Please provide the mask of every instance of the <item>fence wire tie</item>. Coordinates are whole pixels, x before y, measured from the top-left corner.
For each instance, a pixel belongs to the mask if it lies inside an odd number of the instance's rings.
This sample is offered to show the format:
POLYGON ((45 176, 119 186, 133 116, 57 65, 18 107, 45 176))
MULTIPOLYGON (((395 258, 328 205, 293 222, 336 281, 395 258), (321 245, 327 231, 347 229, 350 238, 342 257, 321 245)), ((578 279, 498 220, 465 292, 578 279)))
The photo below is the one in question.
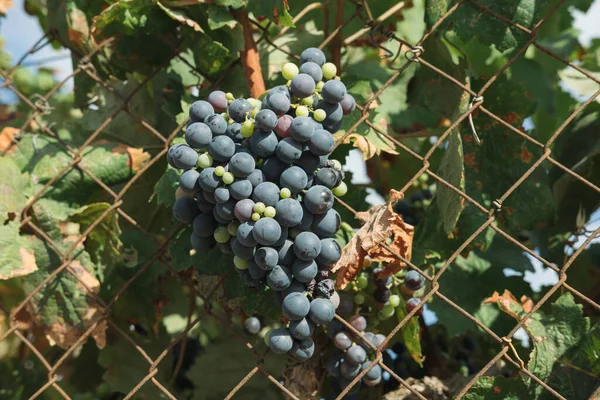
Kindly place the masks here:
MULTIPOLYGON (((475 140, 478 145, 482 145, 482 142, 478 136, 477 132, 474 125, 472 113, 469 113, 468 118, 472 133, 473 136, 475 140)), ((477 96, 472 99, 469 105, 469 110, 471 110, 475 105, 483 102, 484 100, 483 96, 477 96)))
POLYGON ((516 349, 513 344, 511 338, 503 337, 501 339, 505 344, 509 346, 509 347, 512 351, 514 355, 517 359, 522 369, 525 369, 525 364, 520 357, 516 350, 516 349))
POLYGON ((43 115, 48 115, 56 108, 51 106, 50 105, 48 101, 48 100, 38 93, 32 95, 32 99, 38 99, 33 102, 38 111, 43 115))
POLYGON ((419 62, 419 57, 423 54, 425 50, 422 46, 414 46, 405 53, 405 56, 409 62, 419 62))

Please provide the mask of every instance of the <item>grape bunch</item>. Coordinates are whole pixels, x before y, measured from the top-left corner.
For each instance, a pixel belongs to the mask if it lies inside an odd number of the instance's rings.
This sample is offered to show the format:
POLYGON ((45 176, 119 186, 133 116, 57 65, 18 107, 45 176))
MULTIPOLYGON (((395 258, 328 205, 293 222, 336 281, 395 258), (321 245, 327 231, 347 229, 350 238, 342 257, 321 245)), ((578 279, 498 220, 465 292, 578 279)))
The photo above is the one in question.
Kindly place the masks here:
POLYGON ((325 325, 333 319, 339 299, 328 271, 340 258, 341 249, 334 236, 341 223, 340 215, 333 208, 334 196, 343 196, 347 191, 340 162, 328 159, 335 146, 332 134, 339 129, 343 116, 355 110, 356 102, 336 75, 336 66, 327 62, 323 52, 315 47, 302 51, 300 68, 291 62, 283 66, 282 75, 289 83, 272 88, 260 99, 235 98, 229 93, 214 91, 204 100, 196 101, 189 109, 190 121, 185 130, 185 142, 172 146, 167 153, 169 165, 184 170, 180 177, 177 199, 173 208, 175 218, 183 223, 192 225, 191 245, 194 250, 205 252, 216 246, 222 251, 233 255, 233 262, 240 277, 252 288, 274 290, 289 326, 271 331, 267 339, 269 347, 276 353, 288 353, 300 361, 310 358, 315 350, 311 336, 316 325, 325 325))
MULTIPOLYGON (((329 376, 337 381, 340 391, 350 384, 352 380, 371 365, 375 357, 375 351, 364 340, 345 328, 346 327, 337 321, 332 321, 327 327, 327 334, 333 341, 336 349, 326 363, 326 368, 329 376)), ((348 321, 352 327, 363 334, 364 338, 374 345, 375 347, 379 347, 386 339, 384 335, 371 332, 365 332, 367 328, 367 321, 364 316, 354 315, 348 321)), ((382 379, 382 369, 380 365, 376 363, 362 378, 362 382, 369 386, 374 386, 380 383, 382 379)))

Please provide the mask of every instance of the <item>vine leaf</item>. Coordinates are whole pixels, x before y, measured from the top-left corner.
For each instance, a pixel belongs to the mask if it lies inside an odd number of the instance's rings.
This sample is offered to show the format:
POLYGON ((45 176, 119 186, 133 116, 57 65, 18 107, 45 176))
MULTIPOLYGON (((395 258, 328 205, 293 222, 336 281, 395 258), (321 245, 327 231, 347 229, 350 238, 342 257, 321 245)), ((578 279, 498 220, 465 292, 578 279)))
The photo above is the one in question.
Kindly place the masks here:
POLYGON ((204 31, 200 25, 195 21, 187 16, 183 12, 171 9, 162 4, 160 1, 157 1, 157 5, 171 18, 176 21, 191 28, 195 31, 203 33, 204 31))
MULTIPOLYGON (((403 338, 403 342, 414 361, 422 367, 423 367, 424 356, 422 355, 422 351, 420 337, 420 328, 418 318, 414 316, 402 327, 401 331, 403 338)), ((406 303, 403 298, 400 305, 396 309, 396 317, 398 322, 402 321, 408 313, 406 309, 406 303)))
POLYGON ((0 253, 0 280, 4 280, 22 276, 28 275, 38 270, 35 256, 31 248, 31 242, 24 237, 19 235, 19 222, 14 220, 9 223, 0 227, 0 247, 2 250, 0 253))
POLYGON ((412 251, 412 243, 414 228, 403 221, 402 217, 393 211, 393 205, 403 198, 403 193, 391 189, 389 202, 376 206, 365 212, 356 213, 356 218, 362 221, 363 225, 355 235, 344 248, 340 259, 332 269, 332 272, 337 272, 336 285, 339 289, 344 289, 359 273, 366 255, 370 256, 374 262, 386 262, 387 266, 382 273, 382 277, 391 275, 407 265, 381 245, 386 244, 405 259, 410 260, 412 251))
MULTIPOLYGON (((488 298, 483 301, 483 304, 497 304, 501 311, 509 315, 518 321, 520 321, 524 315, 532 309, 533 305, 533 301, 526 296, 522 296, 520 300, 517 300, 511 292, 505 289, 502 295, 501 295, 496 291, 488 298)), ((531 319, 524 322, 523 327, 529 334, 535 343, 543 339, 535 336, 534 331, 529 328, 529 324, 533 322, 531 319)))
MULTIPOLYGON (((370 130, 368 134, 364 135, 357 133, 353 133, 347 136, 341 143, 344 144, 348 144, 352 143, 362 154, 364 160, 367 160, 377 155, 380 155, 382 151, 391 154, 396 155, 399 153, 393 149, 395 149, 395 145, 387 139, 374 130, 370 130)), ((342 132, 333 135, 336 142, 340 140, 346 134, 342 132)))
MULTIPOLYGON (((91 256, 94 263, 104 263, 111 265, 121 259, 123 245, 120 239, 121 232, 117 210, 113 208, 87 236, 85 242, 85 248, 91 256)), ((78 209, 71 217, 69 221, 80 224, 80 231, 83 232, 89 228, 104 212, 110 208, 110 204, 106 203, 93 203, 78 209)))
POLYGON ((4 127, 0 132, 0 151, 5 151, 12 145, 16 135, 20 133, 20 129, 13 127, 4 127))
MULTIPOLYGON (((101 321, 102 309, 89 298, 88 289, 94 293, 99 293, 100 283, 94 274, 94 267, 90 257, 80 244, 74 251, 74 257, 69 263, 67 269, 63 270, 46 284, 36 294, 28 305, 28 309, 35 322, 42 327, 50 344, 67 349, 79 339, 88 328, 100 321, 90 335, 100 349, 106 345, 106 333, 107 325, 105 321, 101 321), (75 275, 84 282, 85 286, 73 276, 75 275)), ((62 264, 62 258, 56 249, 36 238, 32 238, 32 246, 39 270, 23 278, 23 289, 29 293, 37 287, 53 272, 62 264)), ((65 252, 72 244, 69 238, 57 244, 61 252, 65 252)))
POLYGON ((4 157, 0 159, 0 223, 4 223, 9 218, 9 214, 13 214, 18 215, 25 206, 26 202, 25 191, 27 185, 27 181, 22 175, 18 166, 12 158, 4 157))

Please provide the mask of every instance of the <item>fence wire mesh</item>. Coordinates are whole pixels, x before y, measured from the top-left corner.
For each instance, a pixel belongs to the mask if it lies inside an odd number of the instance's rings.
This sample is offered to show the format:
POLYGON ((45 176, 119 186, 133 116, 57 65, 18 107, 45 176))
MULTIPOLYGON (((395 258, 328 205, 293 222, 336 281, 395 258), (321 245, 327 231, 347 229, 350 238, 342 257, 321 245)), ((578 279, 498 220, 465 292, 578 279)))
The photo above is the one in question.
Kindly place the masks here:
MULTIPOLYGON (((336 147, 364 123, 396 145, 399 150, 418 160, 423 165, 399 191, 404 192, 424 173, 459 195, 486 217, 485 222, 457 248, 435 275, 428 274, 389 246, 384 244, 386 249, 430 282, 430 287, 419 306, 403 318, 388 335, 384 343, 377 347, 340 316, 335 317, 376 352, 376 358, 369 368, 361 372, 336 398, 342 399, 371 368, 378 364, 418 399, 426 398, 384 363, 382 352, 386 345, 432 296, 446 303, 486 333, 497 343, 499 350, 482 369, 472 376, 455 397, 462 398, 476 382, 499 360, 503 360, 534 381, 556 398, 566 398, 527 369, 512 343, 513 336, 558 290, 571 292, 578 299, 600 312, 600 305, 567 283, 567 271, 586 247, 600 232, 600 228, 588 233, 585 242, 572 253, 561 267, 549 262, 494 223, 496 215, 508 197, 544 162, 551 163, 600 194, 599 187, 553 158, 551 146, 577 115, 600 95, 600 88, 576 108, 544 144, 513 126, 484 106, 486 92, 502 74, 532 46, 598 84, 597 77, 536 41, 536 33, 564 2, 560 1, 529 30, 475 1, 462 0, 451 8, 415 43, 410 43, 393 33, 382 30, 380 24, 407 5, 403 0, 378 17, 371 14, 368 0, 354 0, 355 12, 345 20, 341 20, 322 41, 320 49, 337 40, 345 47, 360 39, 372 38, 378 31, 385 40, 376 43, 395 73, 363 104, 357 106, 361 113, 360 119, 336 142, 336 147), (489 227, 515 246, 558 274, 559 279, 506 335, 501 337, 460 306, 444 295, 439 280, 449 266, 482 232, 489 227), (520 178, 487 208, 431 170, 430 158, 458 126, 476 119, 478 114, 484 114, 516 135, 540 148, 543 153, 520 178), (369 121, 373 103, 412 63, 417 63, 451 82, 469 95, 471 100, 468 110, 456 118, 438 138, 426 154, 420 155, 405 145, 402 136, 393 136, 369 121), (427 60, 427 47, 423 44, 456 11, 467 4, 528 35, 529 40, 476 92, 427 60), (342 29, 356 19, 361 20, 365 27, 347 37, 341 38, 342 29), (386 40, 398 42, 400 46, 396 55, 388 49, 386 40)), ((48 380, 31 398, 42 398, 46 391, 54 390, 67 400, 72 397, 61 387, 59 369, 90 336, 100 324, 106 323, 113 334, 121 336, 148 362, 148 373, 124 398, 134 398, 143 385, 155 385, 167 398, 177 399, 156 377, 162 362, 172 349, 187 340, 187 335, 202 318, 209 316, 235 336, 256 359, 256 364, 225 398, 233 398, 254 375, 261 374, 290 398, 299 399, 298 394, 294 393, 264 367, 265 352, 260 352, 231 326, 231 322, 214 312, 215 294, 234 270, 233 266, 207 291, 198 290, 190 275, 172 268, 167 252, 169 243, 183 227, 170 233, 161 241, 146 231, 123 208, 125 195, 135 182, 143 178, 145 172, 165 156, 171 142, 188 122, 184 121, 173 132, 162 132, 134 112, 130 103, 155 75, 168 66, 169 60, 126 95, 118 92, 97 74, 90 60, 95 54, 111 44, 112 38, 100 43, 94 52, 83 54, 62 41, 62 45, 78 56, 79 60, 72 73, 45 94, 29 97, 19 91, 11 80, 11 71, 27 62, 28 58, 61 37, 49 31, 11 68, 0 72, 3 82, 0 87, 11 91, 31 109, 28 118, 19 130, 25 133, 32 124, 36 124, 44 134, 58 140, 72 159, 28 203, 21 215, 21 228, 30 230, 60 255, 62 264, 42 281, 11 313, 10 328, 0 336, 0 343, 14 334, 35 356, 47 372, 48 380), (154 262, 158 262, 183 285, 189 287, 194 296, 202 300, 203 312, 195 318, 189 318, 186 328, 156 357, 151 358, 129 333, 122 330, 111 316, 111 309, 132 284, 145 273, 154 262), (23 331, 16 317, 36 295, 59 275, 69 273, 87 290, 87 294, 98 304, 102 312, 95 322, 52 364, 23 331), (72 267, 75 251, 114 209, 132 227, 140 231, 156 249, 146 263, 109 299, 101 298, 72 267), (31 215, 31 209, 50 187, 72 170, 77 170, 97 183, 112 200, 112 205, 93 222, 66 251, 37 226, 31 215), (146 128, 145 135, 154 135, 162 144, 162 148, 118 193, 110 188, 81 163, 83 149, 93 144, 106 127, 121 113, 146 128), (51 98, 77 75, 85 75, 120 99, 121 104, 89 137, 81 147, 74 148, 60 138, 55 126, 44 123, 39 117, 52 113, 51 98)), ((283 27, 274 38, 256 21, 250 20, 254 24, 257 44, 263 41, 293 58, 299 57, 275 45, 275 39, 289 29, 283 27)), ((305 15, 321 8, 321 3, 312 3, 294 17, 294 23, 300 22, 305 15)), ((216 89, 226 73, 214 82, 205 77, 205 83, 216 89)), ((358 212, 340 199, 335 199, 353 214, 358 212)), ((594 399, 600 395, 600 385, 589 398, 594 399)), ((480 141, 471 122, 470 127, 475 140, 480 141)), ((186 61, 174 48, 173 56, 186 61)))

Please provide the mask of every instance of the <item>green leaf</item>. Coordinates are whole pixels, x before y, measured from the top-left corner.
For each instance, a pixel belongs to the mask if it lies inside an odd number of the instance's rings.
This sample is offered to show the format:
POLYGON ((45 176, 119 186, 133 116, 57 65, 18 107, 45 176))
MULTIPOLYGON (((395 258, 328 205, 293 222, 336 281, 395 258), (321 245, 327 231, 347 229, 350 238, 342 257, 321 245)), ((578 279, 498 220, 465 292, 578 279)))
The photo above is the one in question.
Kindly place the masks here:
POLYGON ((281 317, 281 309, 278 305, 275 298, 275 292, 268 288, 264 290, 260 291, 248 288, 237 273, 233 273, 227 279, 224 284, 224 288, 225 296, 229 299, 228 303, 232 306, 236 304, 240 305, 246 314, 251 315, 261 315, 273 321, 279 321, 281 317))
POLYGON ((492 399, 515 400, 529 399, 532 397, 527 397, 528 388, 520 377, 512 378, 506 378, 502 376, 485 376, 478 379, 473 386, 464 397, 465 400, 488 400, 492 399))
POLYGON ((246 9, 251 12, 256 16, 263 16, 268 18, 277 24, 283 26, 294 27, 292 18, 288 11, 288 0, 249 0, 246 5, 246 9))
POLYGON ((18 220, 13 220, 7 224, 0 226, 0 247, 2 250, 0 253, 0 280, 9 279, 30 274, 34 272, 38 269, 35 257, 31 247, 31 242, 24 237, 19 235, 19 230, 20 224, 18 220))
MULTIPOLYGON (((33 298, 30 304, 29 311, 43 328, 48 338, 62 348, 69 348, 100 316, 101 310, 94 302, 87 289, 79 280, 83 281, 88 288, 96 294, 99 290, 100 285, 95 273, 95 267, 83 246, 77 246, 71 255, 73 259, 68 266, 72 273, 65 269, 51 279, 33 298), (78 281, 73 274, 79 277, 78 281)), ((32 238, 31 244, 39 271, 23 277, 23 290, 28 293, 32 291, 38 286, 63 263, 62 257, 55 248, 36 238, 32 238)), ((92 335, 99 347, 103 347, 105 343, 105 332, 107 325, 102 323, 93 331, 92 335)), ((72 242, 60 242, 55 241, 60 251, 64 253, 72 246, 72 242)))
MULTIPOLYGON (((133 176, 137 170, 141 168, 149 158, 149 154, 140 150, 113 144, 100 144, 93 146, 87 147, 81 152, 82 160, 79 165, 83 166, 108 186, 124 182, 133 176)), ((55 178, 57 174, 71 162, 72 158, 54 138, 29 135, 25 135, 18 145, 13 157, 22 172, 28 172, 39 187, 55 178)), ((99 188, 96 182, 86 173, 74 167, 69 169, 45 192, 44 196, 51 199, 67 201, 71 204, 83 204, 90 196, 92 191, 99 188)))
POLYGON ((172 167, 168 164, 165 172, 155 184, 153 195, 150 199, 151 202, 155 196, 158 204, 163 204, 167 207, 171 207, 175 202, 175 193, 179 185, 179 180, 181 173, 181 171, 172 167))
POLYGON ((4 223, 8 218, 10 213, 14 213, 17 218, 27 202, 25 195, 27 184, 27 179, 23 177, 18 166, 12 158, 6 157, 0 158, 0 223, 4 223))
POLYGON ((584 339, 588 334, 590 327, 589 318, 583 317, 582 306, 575 303, 573 297, 570 293, 566 293, 553 303, 550 314, 537 313, 532 316, 533 320, 539 322, 531 327, 534 338, 534 348, 530 356, 530 360, 527 368, 538 377, 544 380, 550 376, 556 361, 560 359, 574 346, 584 339))
POLYGON ((185 26, 191 27, 194 31, 203 33, 204 32, 201 26, 193 19, 189 17, 183 12, 178 10, 174 10, 165 6, 158 0, 156 3, 160 9, 164 11, 169 17, 185 26))
MULTIPOLYGON (((600 176, 600 119, 600 104, 592 103, 569 124, 555 142, 553 154, 557 161, 581 176, 592 182, 599 182, 600 176)), ((600 195, 592 188, 557 167, 553 167, 550 174, 554 195, 557 205, 557 229, 561 231, 572 231, 575 227, 576 218, 581 208, 588 218, 600 205, 600 195)))
POLYGON ((429 29, 447 12, 448 8, 448 2, 445 0, 425 0, 425 20, 427 25, 427 29, 429 29))
MULTIPOLYGON (((483 113, 478 113, 474 118, 475 127, 483 144, 477 146, 470 132, 463 132, 466 185, 467 193, 485 207, 490 207, 489 202, 499 198, 526 173, 542 155, 542 150, 483 113)), ((497 219, 505 228, 512 232, 533 229, 549 224, 554 212, 554 203, 547 174, 542 167, 538 167, 528 178, 517 187, 505 201, 500 211, 496 213, 497 219)), ((535 105, 527 95, 523 95, 525 89, 518 83, 502 74, 485 94, 486 108, 493 110, 494 114, 518 129, 522 129, 522 121, 533 112, 535 105)), ((483 84, 483 79, 472 82, 475 89, 483 84)))
MULTIPOLYGON (((420 339, 420 333, 419 318, 415 316, 410 319, 401 329, 401 331, 403 342, 411 356, 419 366, 423 367, 424 355, 423 357, 420 339)), ((398 322, 402 321, 408 313, 406 309, 406 303, 401 297, 401 304, 396 309, 396 317, 398 322)))
MULTIPOLYGON (((470 3, 464 3, 451 16, 448 23, 462 39, 466 41, 473 37, 477 37, 482 43, 489 46, 495 45, 498 50, 503 51, 517 47, 526 42, 529 37, 526 33, 483 11, 470 3)), ((492 0, 481 0, 480 4, 509 19, 527 28, 532 28, 543 14, 549 1, 545 0, 523 0, 516 2, 499 2, 492 0)))
MULTIPOLYGON (((103 378, 112 391, 127 394, 148 374, 150 364, 134 346, 120 335, 116 334, 106 348, 100 351, 98 362, 105 370, 103 378)), ((133 339, 152 359, 156 359, 172 342, 161 325, 156 334, 149 332, 145 335, 131 334, 133 339)), ((173 358, 172 352, 169 352, 162 361, 158 372, 155 376, 165 387, 171 378, 173 358)), ((136 394, 136 398, 161 399, 164 395, 155 385, 149 382, 140 388, 136 394)), ((127 327, 120 327, 126 331, 127 327)))
POLYGON ((179 232, 174 239, 169 242, 169 255, 172 259, 171 266, 178 271, 193 267, 203 274, 214 275, 220 275, 224 274, 232 263, 232 256, 222 253, 218 248, 205 252, 194 252, 191 246, 190 238, 193 231, 190 225, 179 232))
MULTIPOLYGON (((214 400, 224 398, 257 364, 258 360, 249 348, 235 337, 230 335, 221 338, 211 343, 196 359, 187 374, 188 378, 203 390, 196 390, 192 400, 214 400)), ((268 400, 281 398, 280 390, 258 371, 250 380, 246 382, 237 394, 240 398, 252 400, 264 399, 268 400)), ((271 352, 266 355, 263 368, 277 378, 281 373, 285 365, 287 357, 283 355, 278 355, 271 352)))
POLYGON ((226 8, 221 6, 217 6, 209 5, 207 11, 208 20, 208 24, 211 30, 215 30, 225 26, 227 26, 232 29, 234 28, 237 22, 230 12, 226 8))
MULTIPOLYGON (((121 230, 119 225, 117 209, 112 209, 88 235, 85 241, 85 246, 86 250, 90 255, 93 262, 97 264, 112 265, 120 259, 123 249, 123 245, 120 239, 121 230)), ((99 219, 101 215, 109 209, 111 205, 107 203, 94 203, 85 206, 79 209, 71 216, 70 221, 80 224, 80 232, 84 232, 99 219)))

